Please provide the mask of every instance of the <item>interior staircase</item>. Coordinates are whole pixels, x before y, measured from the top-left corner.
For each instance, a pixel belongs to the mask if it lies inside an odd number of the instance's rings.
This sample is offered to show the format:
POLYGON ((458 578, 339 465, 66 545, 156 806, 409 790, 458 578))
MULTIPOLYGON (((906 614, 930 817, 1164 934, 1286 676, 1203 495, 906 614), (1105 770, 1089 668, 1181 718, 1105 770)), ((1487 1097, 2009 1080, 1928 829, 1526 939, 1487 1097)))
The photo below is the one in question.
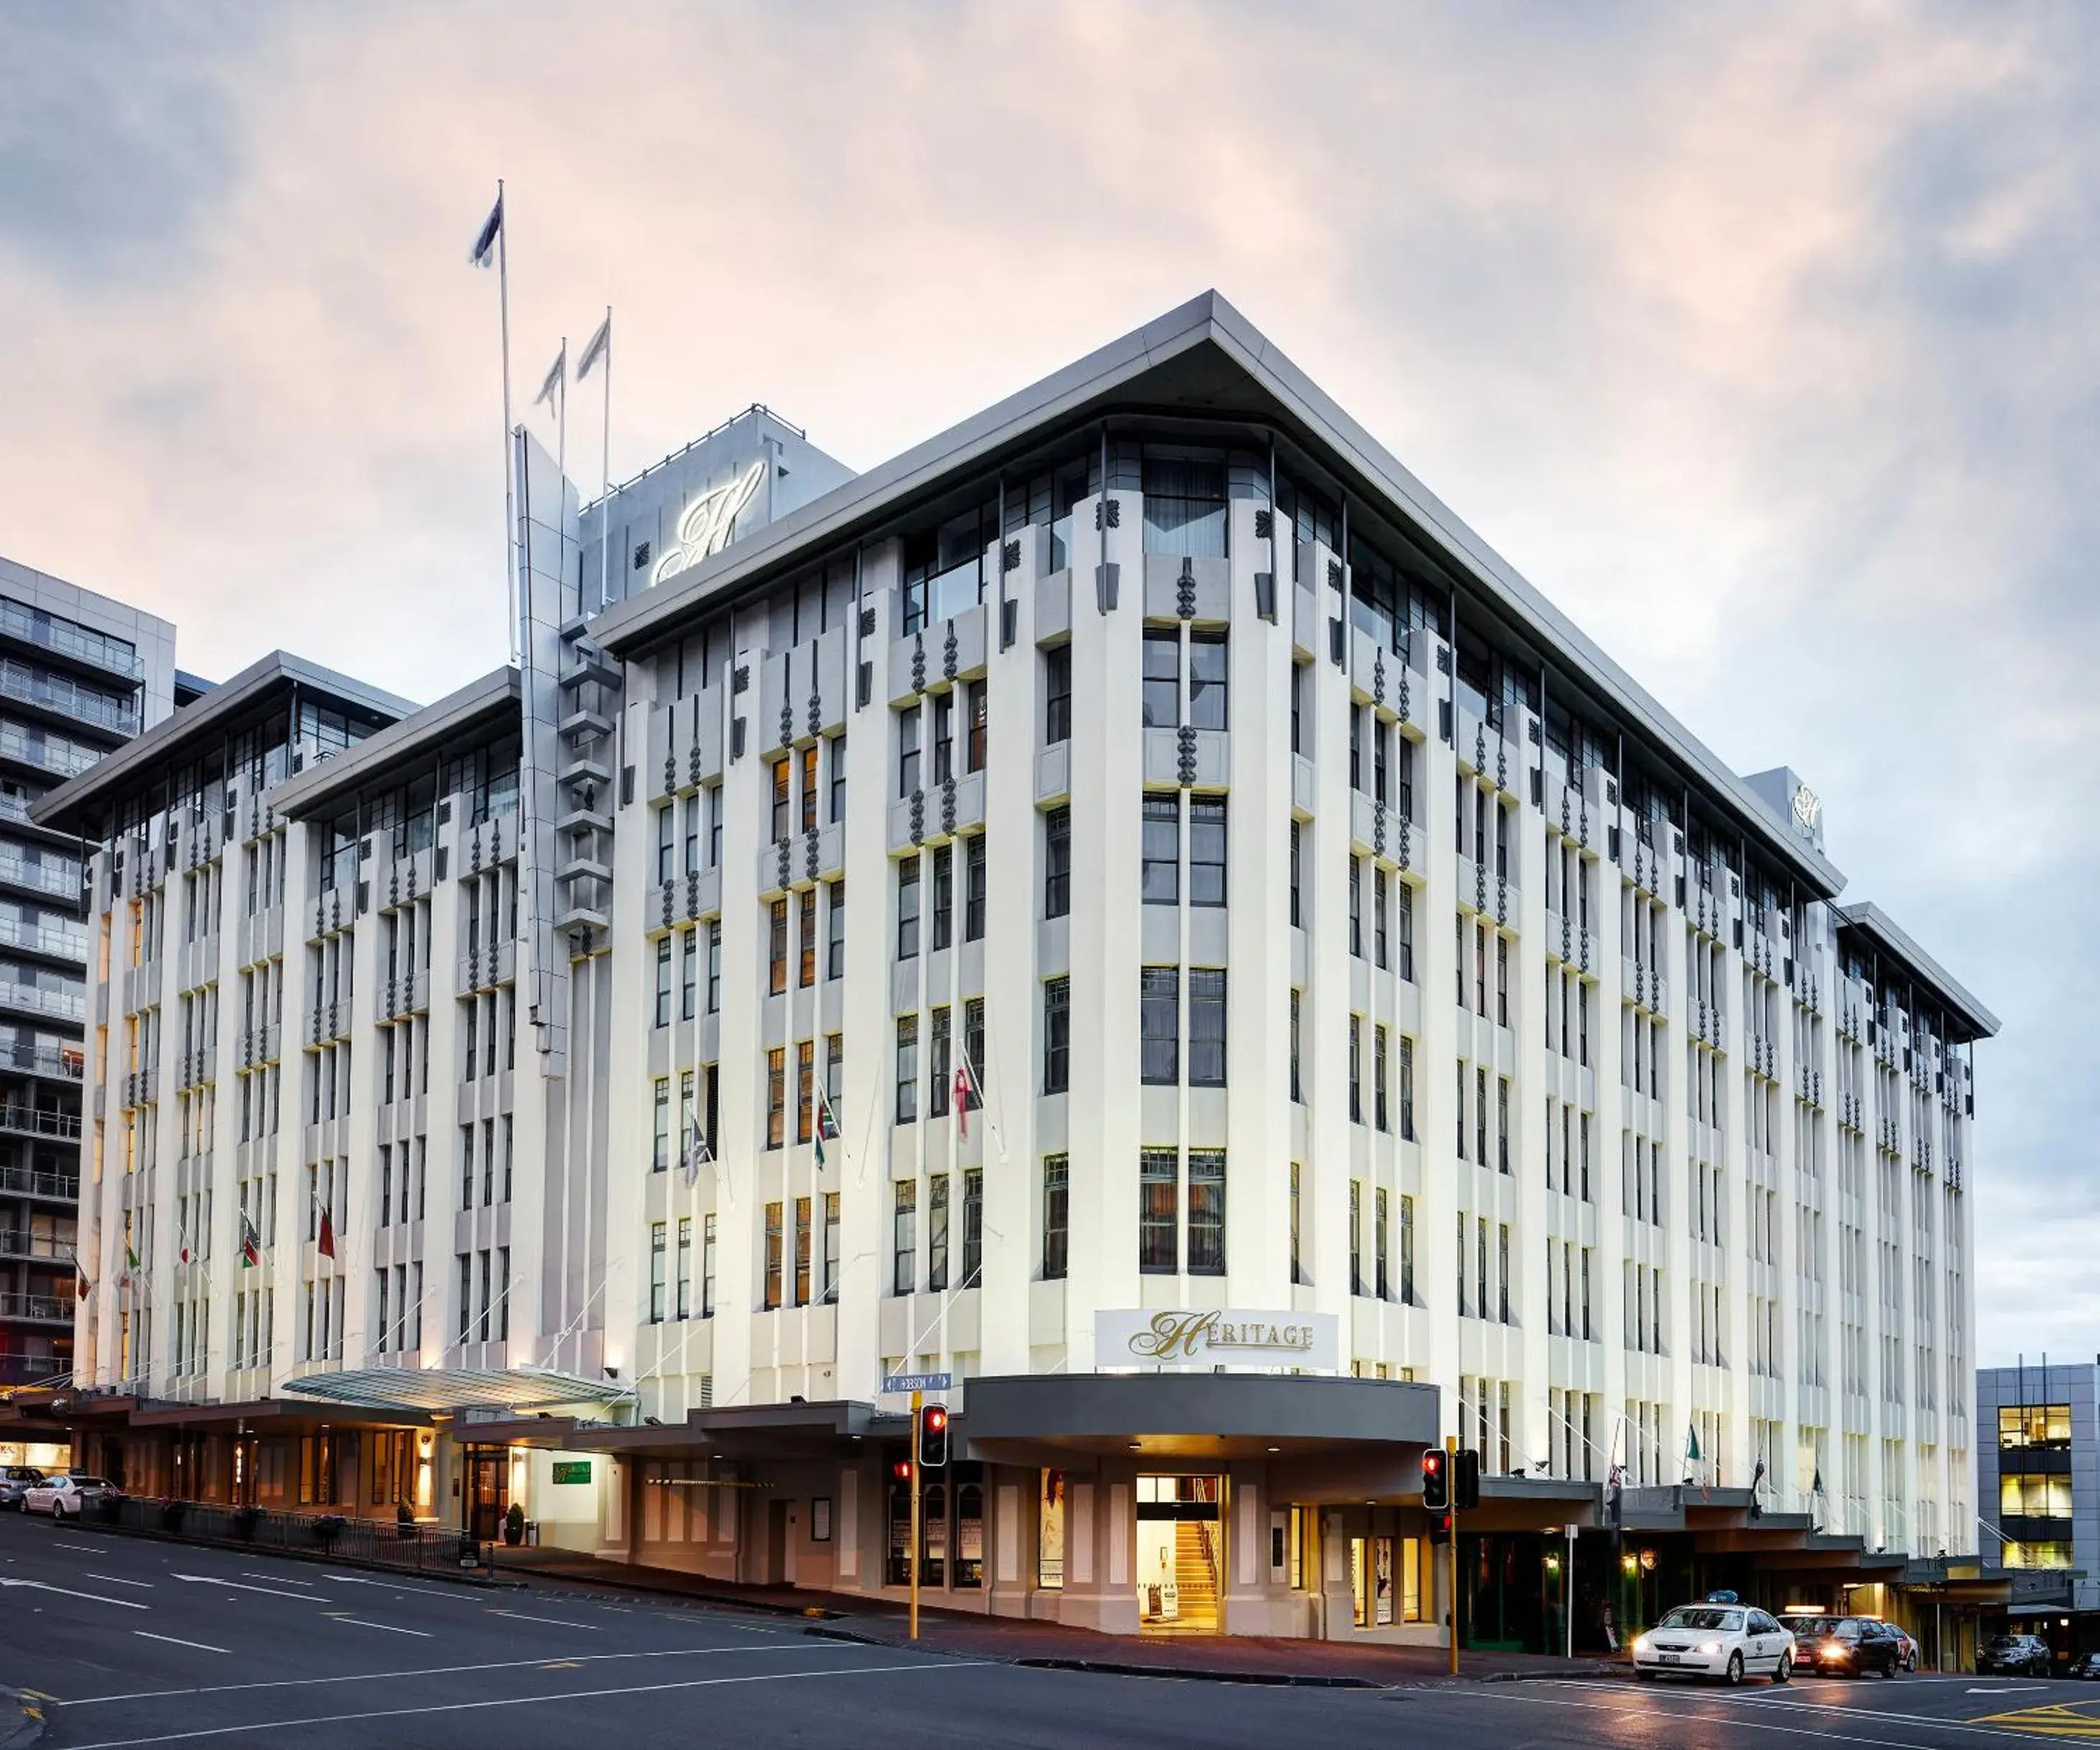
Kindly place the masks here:
POLYGON ((1176 1523, 1176 1577, 1179 1596, 1179 1620, 1172 1626, 1184 1632, 1215 1632, 1217 1625, 1217 1578, 1205 1536, 1207 1527, 1202 1522, 1182 1519, 1176 1523))

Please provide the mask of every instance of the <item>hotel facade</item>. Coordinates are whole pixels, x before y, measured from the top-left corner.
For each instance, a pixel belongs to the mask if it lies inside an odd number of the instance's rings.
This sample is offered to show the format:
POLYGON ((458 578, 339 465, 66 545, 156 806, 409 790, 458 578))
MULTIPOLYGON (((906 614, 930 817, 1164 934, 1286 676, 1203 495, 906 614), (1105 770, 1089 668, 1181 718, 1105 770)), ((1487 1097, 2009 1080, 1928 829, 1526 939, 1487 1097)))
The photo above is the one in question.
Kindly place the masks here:
POLYGON ((1906 1555, 1973 1551, 1972 1045, 1996 1021, 1887 916, 1844 897, 1814 794, 1789 771, 1733 774, 1220 299, 1208 294, 865 475, 757 408, 589 506, 530 435, 517 439, 519 661, 422 710, 279 652, 36 804, 38 820, 87 841, 93 890, 82 1255, 143 1258, 125 1286, 105 1272, 77 1310, 76 1435, 139 1490, 428 1518, 488 1533, 515 1500, 545 1542, 739 1580, 886 1594, 907 1577, 902 1374, 948 1374, 957 1457, 929 1492, 923 1571, 946 1604, 1113 1629, 1440 1639, 1454 1601, 1419 1489, 1420 1452, 1449 1435, 1482 1454, 1483 1503, 1460 1520, 1459 1630, 1478 1644, 1583 1644, 1693 1584, 1738 1584, 1773 1605, 1902 1579, 1906 1555))

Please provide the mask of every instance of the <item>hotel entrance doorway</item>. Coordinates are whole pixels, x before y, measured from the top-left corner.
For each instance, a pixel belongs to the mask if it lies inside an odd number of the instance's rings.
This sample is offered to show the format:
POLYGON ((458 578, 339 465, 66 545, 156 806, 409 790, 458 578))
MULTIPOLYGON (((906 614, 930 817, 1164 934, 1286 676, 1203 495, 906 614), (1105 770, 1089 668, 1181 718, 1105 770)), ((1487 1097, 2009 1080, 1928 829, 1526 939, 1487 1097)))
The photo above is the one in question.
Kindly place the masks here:
POLYGON ((1176 1476, 1153 1475, 1137 1478, 1137 1587, 1141 1632, 1148 1633, 1216 1633, 1220 1628, 1219 1601, 1224 1589, 1224 1546, 1220 1525, 1223 1478, 1215 1475, 1176 1476))

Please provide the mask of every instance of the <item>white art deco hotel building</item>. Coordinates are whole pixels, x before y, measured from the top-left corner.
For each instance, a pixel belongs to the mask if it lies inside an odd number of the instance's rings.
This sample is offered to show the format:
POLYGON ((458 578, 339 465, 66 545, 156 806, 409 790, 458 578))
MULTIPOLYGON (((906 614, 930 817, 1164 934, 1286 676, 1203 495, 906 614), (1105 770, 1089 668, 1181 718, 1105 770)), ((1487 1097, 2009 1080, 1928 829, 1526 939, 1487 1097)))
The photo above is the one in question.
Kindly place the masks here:
POLYGON ((1971 1550, 1970 1046, 1996 1022, 1881 911, 1843 900, 1814 796, 1788 771, 1734 775, 1220 299, 1207 294, 869 474, 854 475, 757 408, 587 507, 533 439, 518 440, 523 660, 421 711, 290 656, 268 656, 38 806, 91 842, 96 952, 82 1255, 142 1257, 125 1283, 104 1268, 78 1310, 76 1430, 138 1488, 493 1526, 517 1500, 549 1541, 739 1580, 875 1593, 905 1577, 899 1372, 951 1373, 957 1461, 928 1496, 925 1574, 948 1604, 1118 1629, 1438 1638, 1450 1585, 1419 1505, 1419 1453, 1449 1434, 1483 1456, 1483 1504, 1462 1521, 1458 1613, 1472 1641, 1546 1646, 1675 1585, 1736 1584, 1769 1602, 1902 1578, 1906 1554, 1971 1550))

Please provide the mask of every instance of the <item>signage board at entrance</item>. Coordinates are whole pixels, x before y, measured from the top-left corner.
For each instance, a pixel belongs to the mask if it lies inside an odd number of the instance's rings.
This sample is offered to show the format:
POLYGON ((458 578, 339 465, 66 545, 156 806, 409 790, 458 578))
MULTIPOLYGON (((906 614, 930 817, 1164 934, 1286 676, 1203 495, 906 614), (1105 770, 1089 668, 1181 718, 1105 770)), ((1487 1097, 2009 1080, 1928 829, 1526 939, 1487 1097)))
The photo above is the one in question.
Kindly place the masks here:
POLYGON ((1099 1310, 1095 1315, 1096 1367, 1101 1369, 1176 1368, 1207 1370, 1224 1367, 1333 1372, 1339 1368, 1339 1318, 1331 1314, 1208 1308, 1099 1310))
POLYGON ((907 1394, 913 1392, 946 1391, 951 1388, 951 1376, 948 1372, 885 1376, 882 1388, 885 1394, 907 1394))
POLYGON ((592 1463, 589 1461, 557 1461, 551 1465, 551 1479, 554 1484, 587 1484, 592 1480, 592 1463))

